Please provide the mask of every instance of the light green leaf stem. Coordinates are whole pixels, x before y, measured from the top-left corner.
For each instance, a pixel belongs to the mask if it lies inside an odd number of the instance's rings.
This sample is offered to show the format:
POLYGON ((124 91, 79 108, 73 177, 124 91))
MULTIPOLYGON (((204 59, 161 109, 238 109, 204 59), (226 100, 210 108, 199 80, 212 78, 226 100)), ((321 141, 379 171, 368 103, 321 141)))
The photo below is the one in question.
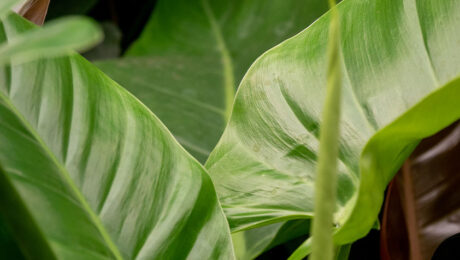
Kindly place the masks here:
MULTIPOLYGON (((326 101, 325 100, 320 130, 320 143, 318 161, 315 183, 315 197, 314 218, 312 222, 312 253, 310 258, 313 260, 333 260, 334 256, 333 229, 333 215, 336 205, 337 173, 337 168, 339 141, 339 129, 340 117, 342 74, 341 70, 340 51, 339 15, 334 0, 329 1, 331 9, 330 13, 331 17, 329 30, 327 58, 328 57, 326 101)), ((302 255, 299 259, 303 259, 306 255, 302 255)))

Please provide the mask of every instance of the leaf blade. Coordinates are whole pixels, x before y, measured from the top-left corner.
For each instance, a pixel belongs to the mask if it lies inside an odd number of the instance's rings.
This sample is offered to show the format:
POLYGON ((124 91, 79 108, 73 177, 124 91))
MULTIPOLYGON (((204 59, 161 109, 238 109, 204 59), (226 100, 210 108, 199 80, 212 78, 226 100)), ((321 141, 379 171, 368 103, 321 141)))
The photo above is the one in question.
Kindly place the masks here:
POLYGON ((250 64, 263 52, 306 27, 327 10, 327 3, 321 0, 302 1, 298 0, 274 0, 269 6, 263 1, 222 1, 218 2, 205 0, 177 1, 159 1, 155 10, 141 36, 128 50, 124 59, 96 63, 100 68, 126 87, 132 93, 154 111, 184 146, 202 162, 206 161, 209 153, 215 146, 224 128, 230 107, 233 102, 233 93, 250 64))
MULTIPOLYGON (((91 224, 99 221, 123 258, 193 258, 197 259, 213 257, 233 259, 233 251, 227 224, 210 179, 203 167, 180 147, 164 126, 146 107, 130 94, 77 54, 71 56, 18 64, 2 68, 0 90, 4 101, 10 104, 0 116, 0 137, 4 140, 0 146, 0 160, 7 177, 15 180, 14 187, 26 204, 43 236, 57 258, 71 259, 88 257, 101 258, 116 258, 115 254, 105 247, 101 236, 96 232, 91 232, 91 224), (15 130, 16 135, 12 139, 11 129, 20 118, 31 126, 22 131, 15 130), (69 177, 52 170, 57 163, 69 173, 69 177), (27 184, 20 174, 40 179, 27 184), (40 149, 54 156, 55 160, 40 156, 40 149), (85 197, 80 200, 74 200, 76 189, 85 197), (75 201, 85 201, 90 209, 78 206, 75 201), (59 197, 56 193, 60 194, 67 207, 55 202, 59 197), (49 172, 38 166, 51 164, 49 172), (20 142, 33 144, 36 149, 29 148, 20 142), (42 192, 43 196, 33 196, 33 191, 42 192), (36 133, 32 139, 29 134, 33 129, 36 133), (91 211, 96 217, 90 219, 91 211), (35 167, 40 174, 34 174, 35 167), (13 116, 7 117, 14 110, 13 116), (41 201, 34 204, 34 199, 41 201), (78 221, 83 224, 75 225, 78 221)), ((33 28, 31 24, 14 15, 3 22, 2 40, 33 28)))
MULTIPOLYGON (((388 181, 420 138, 433 134, 459 117, 453 96, 458 95, 458 77, 460 70, 460 59, 451 44, 459 39, 452 29, 458 26, 458 11, 460 7, 455 1, 391 1, 359 2, 346 0, 337 5, 341 13, 346 14, 341 19, 341 43, 344 66, 343 111, 339 155, 339 181, 335 220, 338 226, 335 236, 335 243, 346 244, 365 235, 373 225, 383 199, 382 195, 388 181), (430 104, 436 111, 429 111, 430 104), (433 70, 438 78, 433 79, 433 70), (411 126, 415 121, 418 128, 411 126), (441 21, 446 22, 440 28, 441 21)), ((325 92, 318 86, 324 86, 326 33, 331 14, 326 14, 307 29, 261 56, 251 68, 239 88, 232 116, 222 138, 206 164, 214 181, 233 232, 282 220, 313 217, 313 184, 317 158, 319 117, 325 92)))

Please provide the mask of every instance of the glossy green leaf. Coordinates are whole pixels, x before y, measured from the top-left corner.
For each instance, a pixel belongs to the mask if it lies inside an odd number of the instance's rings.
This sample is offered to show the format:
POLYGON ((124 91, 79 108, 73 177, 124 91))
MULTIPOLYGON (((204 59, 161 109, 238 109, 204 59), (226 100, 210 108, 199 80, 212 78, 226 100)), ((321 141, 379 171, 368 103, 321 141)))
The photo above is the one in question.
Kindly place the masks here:
MULTIPOLYGON (((458 51, 460 20, 460 2, 453 0, 389 0, 361 1, 345 0, 338 5, 341 18, 341 55, 343 59, 343 79, 341 134, 339 148, 339 168, 336 211, 334 219, 336 227, 335 243, 346 244, 364 236, 373 226, 382 203, 384 189, 404 160, 422 138, 432 135, 460 117, 460 55, 458 51)), ((313 218, 313 200, 320 120, 325 94, 326 68, 326 46, 330 16, 326 14, 304 31, 267 52, 254 63, 240 85, 231 118, 222 138, 206 164, 215 184, 223 207, 233 232, 289 219, 313 218)))
MULTIPOLYGON (((212 183, 204 168, 179 145, 160 121, 138 100, 77 54, 66 57, 19 64, 13 60, 11 66, 0 68, 0 212, 26 257, 38 259, 211 259, 233 259, 233 251, 227 222, 220 206, 212 183)), ((15 15, 11 15, 3 23, 0 30, 0 38, 2 42, 36 26, 15 15)))
POLYGON ((327 2, 323 0, 271 0, 269 4, 264 0, 159 0, 154 12, 142 35, 128 51, 125 59, 97 63, 99 67, 142 101, 163 121, 180 143, 200 161, 204 162, 222 134, 233 100, 233 95, 238 84, 252 62, 266 50, 298 32, 306 27, 327 10, 327 2))
POLYGON ((55 57, 61 55, 67 54, 73 50, 84 50, 99 42, 102 38, 102 33, 96 23, 89 18, 79 17, 71 17, 69 18, 62 18, 48 23, 42 28, 35 28, 22 34, 17 35, 0 45, 0 64, 8 63, 14 56, 15 63, 30 61, 42 57, 55 57))

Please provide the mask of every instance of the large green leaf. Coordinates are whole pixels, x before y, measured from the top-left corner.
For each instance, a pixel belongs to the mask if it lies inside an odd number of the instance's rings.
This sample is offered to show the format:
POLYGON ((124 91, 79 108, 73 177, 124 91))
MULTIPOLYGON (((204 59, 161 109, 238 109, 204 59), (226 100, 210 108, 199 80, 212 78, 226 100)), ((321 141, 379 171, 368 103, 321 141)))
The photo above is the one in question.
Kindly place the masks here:
MULTIPOLYGON (((337 243, 344 244, 366 235, 375 221, 382 202, 384 189, 404 160, 423 137, 430 136, 460 117, 460 54, 458 50, 460 39, 460 2, 455 0, 385 0, 367 1, 345 0, 339 6, 341 18, 341 54, 343 58, 343 95, 337 200, 335 218, 337 243)), ((220 199, 233 231, 243 230, 287 219, 311 218, 313 213, 313 190, 318 149, 318 136, 326 82, 326 45, 330 15, 326 14, 306 30, 265 53, 253 64, 240 85, 231 118, 222 138, 206 164, 216 186, 220 199)))
MULTIPOLYGON (((201 165, 184 151, 158 119, 134 97, 77 54, 73 54, 68 57, 43 60, 19 65, 13 60, 11 66, 0 69, 0 213, 26 256, 36 259, 111 259, 116 258, 139 259, 206 259, 211 258, 233 259, 233 253, 228 227, 210 179, 201 165)), ((35 26, 16 15, 11 15, 0 26, 0 38, 2 42, 35 26)))
POLYGON ((157 4, 154 12, 142 35, 127 52, 128 58, 98 63, 98 66, 142 101, 163 121, 182 145, 201 161, 204 162, 222 134, 233 100, 234 91, 252 62, 263 52, 303 29, 327 10, 327 2, 323 0, 271 0, 269 4, 264 0, 223 0, 219 1, 201 0, 160 0, 157 4))

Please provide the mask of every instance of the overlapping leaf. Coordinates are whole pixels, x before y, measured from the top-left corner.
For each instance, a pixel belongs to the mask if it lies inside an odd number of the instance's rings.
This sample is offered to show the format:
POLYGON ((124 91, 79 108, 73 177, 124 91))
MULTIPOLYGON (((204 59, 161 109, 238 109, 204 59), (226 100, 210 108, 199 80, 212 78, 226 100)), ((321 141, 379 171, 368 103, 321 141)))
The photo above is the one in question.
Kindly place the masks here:
MULTIPOLYGON (((338 200, 335 217, 337 243, 345 244, 365 235, 373 225, 383 200, 383 191, 393 175, 420 140, 435 133, 460 117, 459 99, 460 95, 460 55, 458 50, 460 19, 460 2, 453 0, 391 0, 361 1, 345 0, 339 6, 341 17, 343 72, 343 115, 341 124, 338 200)), ((330 16, 326 14, 306 30, 267 52, 255 62, 241 83, 231 118, 222 138, 206 164, 210 172, 233 231, 243 230, 283 220, 312 217, 314 185, 321 111, 323 107, 326 65, 325 50, 330 16)))
MULTIPOLYGON (((78 55, 73 54, 68 57, 44 60, 23 64, 12 61, 12 65, 1 69, 0 80, 0 211, 27 256, 42 259, 58 258, 65 259, 106 259, 111 258, 146 259, 202 259, 213 258, 232 259, 233 254, 227 223, 220 207, 212 184, 204 169, 179 146, 159 120, 135 98, 78 55)), ((34 27, 16 15, 11 15, 2 24, 0 35, 2 42, 34 27)))
POLYGON ((249 66, 260 54, 303 29, 327 10, 327 3, 323 0, 271 0, 269 4, 264 0, 229 0, 221 1, 199 0, 162 0, 157 3, 154 12, 141 37, 129 50, 125 59, 99 63, 97 65, 142 101, 164 122, 182 145, 203 163, 215 145, 223 130, 233 102, 233 96, 236 88, 249 66))

